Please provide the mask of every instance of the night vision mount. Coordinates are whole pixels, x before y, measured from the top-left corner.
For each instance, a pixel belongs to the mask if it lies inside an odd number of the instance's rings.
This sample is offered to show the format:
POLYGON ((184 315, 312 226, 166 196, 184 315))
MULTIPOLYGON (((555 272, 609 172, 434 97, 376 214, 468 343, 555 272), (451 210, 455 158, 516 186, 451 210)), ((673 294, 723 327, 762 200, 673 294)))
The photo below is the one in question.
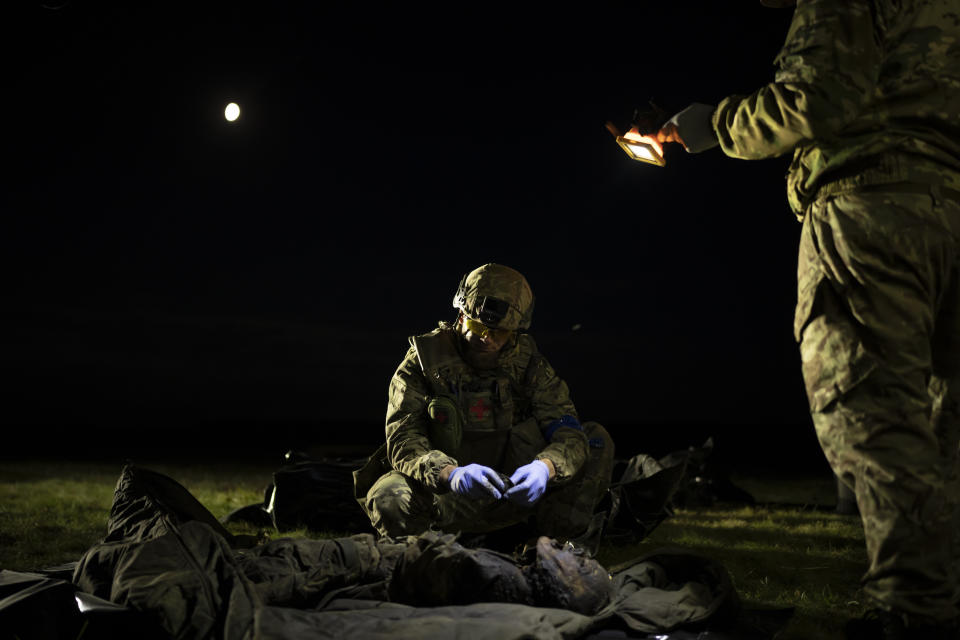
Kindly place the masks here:
MULTIPOLYGON (((506 317, 512 305, 507 301, 491 296, 478 296, 470 312, 467 312, 467 298, 466 283, 467 275, 463 275, 453 300, 453 307, 459 309, 469 316, 490 327, 498 327, 506 317)), ((521 315, 519 326, 521 331, 530 325, 534 304, 532 299, 526 311, 521 315)))

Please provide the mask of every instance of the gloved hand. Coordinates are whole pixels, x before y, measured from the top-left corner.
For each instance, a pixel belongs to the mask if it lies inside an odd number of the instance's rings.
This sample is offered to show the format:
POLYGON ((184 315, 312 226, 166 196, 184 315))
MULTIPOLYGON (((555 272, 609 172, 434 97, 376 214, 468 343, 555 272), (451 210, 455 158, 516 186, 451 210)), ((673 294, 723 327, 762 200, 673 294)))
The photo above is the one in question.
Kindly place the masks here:
POLYGON ((546 464, 540 460, 535 460, 529 464, 519 467, 509 479, 514 485, 504 495, 514 503, 525 506, 531 506, 541 497, 545 490, 549 477, 549 470, 546 464))
POLYGON ((502 496, 501 492, 504 488, 503 482, 496 471, 488 467, 474 463, 465 466, 457 467, 450 473, 449 484, 452 492, 475 499, 489 497, 499 500, 502 496))
POLYGON ((677 142, 682 144, 688 153, 698 153, 719 145, 719 141, 712 125, 712 117, 716 106, 700 103, 693 103, 667 121, 655 137, 660 142, 677 142))

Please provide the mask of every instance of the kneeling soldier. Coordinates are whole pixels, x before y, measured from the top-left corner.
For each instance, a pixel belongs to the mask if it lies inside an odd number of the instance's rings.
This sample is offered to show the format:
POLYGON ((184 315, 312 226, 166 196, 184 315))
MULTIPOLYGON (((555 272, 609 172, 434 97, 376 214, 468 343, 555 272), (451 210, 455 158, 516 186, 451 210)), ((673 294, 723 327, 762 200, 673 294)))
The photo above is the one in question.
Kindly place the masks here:
POLYGON ((433 332, 410 338, 411 347, 391 380, 386 421, 386 442, 355 476, 355 495, 382 536, 417 535, 431 528, 452 532, 489 532, 525 521, 532 524, 534 534, 570 540, 584 535, 591 523, 596 505, 609 487, 615 446, 600 423, 580 422, 567 387, 539 351, 528 333, 535 299, 523 274, 499 264, 486 264, 464 276, 452 303, 460 312, 454 323, 442 322, 433 332))

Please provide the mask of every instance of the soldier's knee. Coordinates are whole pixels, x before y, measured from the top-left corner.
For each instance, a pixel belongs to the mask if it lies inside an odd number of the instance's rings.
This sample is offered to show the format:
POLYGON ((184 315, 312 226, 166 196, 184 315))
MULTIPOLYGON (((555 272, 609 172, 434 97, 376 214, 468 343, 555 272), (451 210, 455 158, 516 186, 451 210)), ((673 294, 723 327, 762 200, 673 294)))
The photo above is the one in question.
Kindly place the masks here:
POLYGON ((392 471, 379 479, 368 492, 365 507, 372 524, 381 535, 393 537, 409 535, 417 535, 427 529, 430 523, 429 509, 426 505, 427 500, 417 494, 417 490, 411 486, 410 480, 396 471, 392 471))
POLYGON ((371 489, 367 497, 367 507, 368 511, 389 517, 393 515, 407 511, 409 507, 410 500, 410 496, 406 493, 399 489, 391 491, 381 491, 375 492, 371 489))
POLYGON ((594 422, 586 422, 583 426, 585 434, 591 449, 604 449, 606 454, 613 458, 615 445, 612 437, 609 433, 600 423, 594 422))
POLYGON ((568 484, 548 494, 538 509, 537 518, 538 526, 545 535, 568 537, 580 536, 590 525, 594 517, 596 508, 608 490, 614 464, 614 440, 603 426, 595 422, 583 423, 584 432, 588 441, 588 455, 582 468, 568 484))
POLYGON ((586 473, 602 479, 605 483, 603 489, 609 484, 614 464, 615 446, 612 436, 603 426, 595 422, 584 423, 584 430, 588 440, 588 457, 586 463, 587 469, 586 473))
POLYGON ((404 521, 403 514, 408 512, 413 493, 401 476, 393 471, 381 477, 368 491, 365 507, 372 524, 383 535, 394 536, 403 534, 400 530, 404 521))

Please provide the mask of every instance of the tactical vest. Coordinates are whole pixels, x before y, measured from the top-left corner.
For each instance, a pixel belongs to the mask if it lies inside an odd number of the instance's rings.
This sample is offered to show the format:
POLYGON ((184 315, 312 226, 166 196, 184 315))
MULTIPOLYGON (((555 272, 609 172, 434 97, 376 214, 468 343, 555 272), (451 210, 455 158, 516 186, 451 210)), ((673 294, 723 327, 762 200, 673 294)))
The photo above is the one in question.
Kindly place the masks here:
POLYGON ((498 367, 489 371, 477 371, 465 362, 455 343, 456 336, 448 330, 439 330, 411 339, 430 392, 428 399, 431 445, 456 458, 461 464, 476 463, 500 469, 505 458, 506 450, 516 423, 529 417, 529 394, 526 390, 530 383, 531 366, 539 356, 534 352, 523 371, 524 381, 515 380, 498 367))

